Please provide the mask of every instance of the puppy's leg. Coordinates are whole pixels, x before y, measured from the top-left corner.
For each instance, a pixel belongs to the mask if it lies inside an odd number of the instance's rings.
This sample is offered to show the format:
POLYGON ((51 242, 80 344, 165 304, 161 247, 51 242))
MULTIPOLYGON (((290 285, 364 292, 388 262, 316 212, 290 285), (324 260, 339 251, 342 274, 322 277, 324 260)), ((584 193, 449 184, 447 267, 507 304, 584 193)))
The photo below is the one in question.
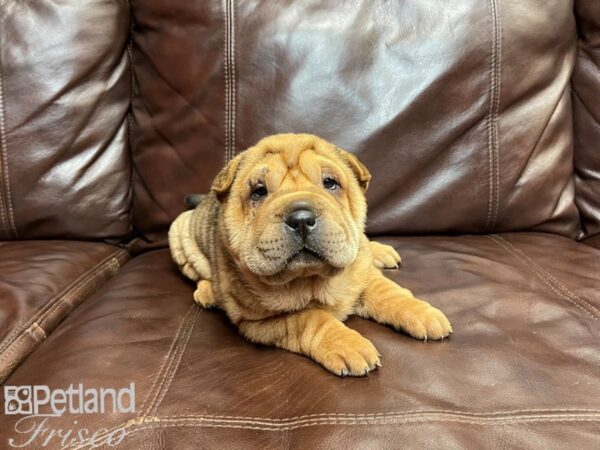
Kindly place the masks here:
POLYGON ((381 269, 385 268, 389 269, 396 268, 396 270, 401 262, 401 258, 397 251, 391 246, 383 244, 373 241, 369 241, 370 248, 373 258, 373 262, 376 267, 381 269))
POLYGON ((362 302, 356 309, 357 314, 364 317, 371 318, 376 321, 403 330, 413 337, 424 340, 431 339, 435 340, 442 339, 452 332, 451 324, 442 312, 425 301, 416 299, 410 291, 401 287, 386 277, 377 270, 371 269, 368 286, 364 292, 362 302))
POLYGON ((208 309, 211 308, 216 307, 211 281, 205 280, 201 280, 197 282, 197 288, 193 295, 195 302, 204 308, 208 309))
POLYGON ((273 345, 297 353, 307 355, 333 373, 342 376, 362 376, 373 370, 380 365, 378 352, 371 342, 355 331, 347 327, 327 311, 319 309, 309 309, 285 316, 257 321, 243 321, 238 325, 242 335, 254 342, 267 345, 273 345))

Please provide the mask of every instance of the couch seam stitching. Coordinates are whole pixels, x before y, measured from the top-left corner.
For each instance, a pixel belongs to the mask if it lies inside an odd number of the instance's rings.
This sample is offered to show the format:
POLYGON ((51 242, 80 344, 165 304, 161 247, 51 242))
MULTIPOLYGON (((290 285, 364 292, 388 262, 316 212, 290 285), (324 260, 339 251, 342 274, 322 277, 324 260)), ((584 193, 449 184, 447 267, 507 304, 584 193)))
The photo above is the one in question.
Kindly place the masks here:
POLYGON ((497 27, 498 41, 497 46, 496 89, 496 101, 495 136, 495 140, 496 150, 495 154, 496 162, 496 188, 495 192, 496 196, 494 213, 492 227, 495 227, 497 222, 500 205, 500 156, 499 125, 500 100, 502 91, 502 79, 501 75, 502 61, 502 42, 503 38, 502 25, 502 18, 501 3, 496 0, 496 9, 497 27))
POLYGON ((549 272, 543 268, 543 267, 524 252, 502 237, 502 236, 496 235, 494 236, 504 242, 516 252, 520 254, 546 276, 549 282, 551 282, 566 295, 575 301, 590 309, 595 316, 600 316, 600 311, 593 305, 575 294, 559 281, 549 272))
MULTIPOLYGON (((267 431, 286 431, 310 426, 339 425, 394 425, 406 423, 420 423, 446 421, 453 422, 485 425, 486 423, 501 424, 540 422, 593 422, 600 421, 600 410, 587 408, 579 409, 571 408, 559 409, 541 408, 537 409, 486 413, 470 412, 462 412, 454 410, 416 410, 399 413, 349 414, 338 413, 318 419, 289 422, 289 419, 275 419, 259 418, 263 423, 252 420, 222 421, 211 421, 211 419, 229 417, 225 416, 198 415, 196 419, 188 420, 172 419, 168 417, 140 417, 126 421, 106 431, 95 439, 102 439, 118 429, 124 429, 127 436, 138 431, 158 428, 200 426, 222 428, 256 429, 267 431), (497 414, 512 414, 526 411, 531 412, 561 412, 570 411, 574 413, 548 415, 534 414, 525 414, 501 417, 483 417, 497 414), (464 416, 481 416, 469 418, 464 416), (271 421, 271 424, 265 423, 271 421)), ((90 442, 66 445, 63 449, 71 448, 78 449, 90 447, 90 442)), ((312 416, 308 415, 299 418, 312 416)))
POLYGON ((294 416, 287 418, 276 418, 245 416, 213 415, 191 415, 169 416, 158 417, 161 419, 168 419, 172 418, 177 419, 200 418, 265 421, 284 422, 324 417, 327 418, 366 418, 389 417, 402 415, 425 414, 440 414, 480 416, 486 416, 503 415, 507 416, 514 415, 536 415, 530 413, 557 413, 561 412, 574 413, 591 413, 600 414, 600 409, 594 408, 534 408, 530 409, 504 410, 484 412, 452 410, 448 409, 432 410, 417 410, 395 411, 376 413, 319 413, 294 416))
POLYGON ((528 261, 517 253, 518 249, 514 247, 511 249, 512 246, 505 240, 496 235, 488 235, 487 237, 510 254, 514 256, 523 263, 523 264, 529 271, 533 273, 556 294, 561 298, 567 301, 578 308, 583 311, 593 319, 598 321, 598 318, 594 312, 590 311, 580 303, 571 298, 557 286, 548 279, 544 274, 544 269, 532 260, 529 261, 538 268, 537 269, 526 262, 528 261))
POLYGON ((62 298, 70 295, 71 291, 78 289, 82 283, 86 282, 95 273, 109 263, 118 255, 122 253, 127 253, 122 249, 118 249, 103 259, 96 265, 80 275, 62 290, 42 305, 30 319, 14 330, 5 338, 0 348, 0 358, 2 353, 18 339, 18 336, 34 322, 38 322, 38 320, 42 315, 49 314, 62 298))
MULTIPOLYGON (((140 408, 140 413, 136 418, 107 429, 102 433, 96 436, 95 439, 101 439, 107 436, 119 428, 127 428, 133 420, 135 423, 146 420, 151 410, 155 410, 155 403, 163 387, 179 348, 183 339, 181 337, 194 324, 197 313, 196 303, 192 303, 185 314, 180 323, 162 364, 140 408), (156 394, 152 395, 156 386, 156 394), (190 315, 194 320, 190 322, 190 315), (156 384, 162 379, 159 386, 156 384), (153 395, 152 400, 148 402, 153 395)), ((74 444, 62 447, 63 450, 71 448, 74 450, 89 447, 89 442, 82 442, 73 447, 74 444)))
MULTIPOLYGON (((27 323, 26 327, 21 329, 20 333, 16 336, 8 346, 1 351, 0 356, 0 363, 4 362, 17 352, 18 348, 14 347, 27 336, 27 331, 31 326, 31 322, 37 322, 41 318, 40 324, 42 324, 51 314, 56 309, 64 304, 63 299, 71 295, 90 281, 96 278, 96 275, 112 263, 114 258, 111 258, 110 260, 99 263, 100 264, 84 274, 82 279, 75 285, 72 285, 72 289, 62 295, 44 311, 39 311, 36 314, 35 319, 31 319, 27 323)), ((43 306, 48 306, 51 300, 43 306)))
MULTIPOLYGON (((112 262, 114 258, 112 258, 94 270, 88 272, 89 276, 85 277, 85 279, 71 290, 59 299, 38 318, 42 319, 39 324, 35 321, 24 329, 19 334, 0 355, 0 364, 7 362, 9 363, 8 368, 17 366, 37 347, 35 344, 39 345, 48 337, 48 333, 41 326, 58 307, 65 304, 64 299, 72 295, 80 289, 84 289, 89 282, 97 278, 97 274, 104 271, 112 262), (21 344, 25 338, 31 338, 35 346, 28 351, 20 352, 21 344), (40 339, 33 335, 30 329, 35 325, 43 331, 44 337, 40 339), (11 362, 11 357, 18 354, 23 353, 14 360, 11 362)), ((6 375, 8 375, 13 371, 9 370, 6 375)))
POLYGON ((193 312, 181 338, 178 347, 174 353, 175 355, 172 360, 172 363, 166 373, 162 384, 159 388, 157 396, 152 407, 151 411, 155 413, 167 394, 172 382, 179 367, 195 325, 197 314, 199 309, 194 306, 193 312))
MULTIPOLYGON (((50 315, 50 312, 58 309, 60 305, 65 304, 65 299, 69 298, 73 296, 75 292, 83 288, 88 281, 96 279, 99 275, 107 269, 110 269, 110 266, 114 264, 116 258, 111 258, 106 261, 93 272, 87 279, 65 295, 60 298, 41 318, 40 324, 44 325, 50 315)), ((120 263, 116 260, 117 270, 120 268, 120 263)))
POLYGON ((366 417, 359 415, 352 417, 331 417, 311 418, 296 420, 291 420, 278 422, 271 420, 243 420, 237 419, 233 420, 219 419, 215 420, 209 415, 203 417, 199 416, 195 418, 183 419, 164 417, 151 417, 141 423, 172 423, 176 424, 194 422, 205 422, 221 424, 243 424, 260 425, 274 427, 282 427, 300 424, 312 424, 327 423, 331 421, 334 423, 362 423, 370 421, 374 422, 378 420, 397 420, 417 418, 425 418, 435 416, 445 416, 482 422, 483 421, 497 422, 508 421, 515 421, 532 419, 565 418, 596 418, 600 421, 600 412, 596 411, 592 413, 548 414, 537 414, 509 415, 498 417, 487 417, 483 415, 469 418, 470 414, 452 413, 442 413, 433 411, 414 414, 393 414, 376 417, 366 417))
POLYGON ((488 164, 489 168, 488 185, 489 190, 487 219, 485 225, 485 230, 487 231, 494 228, 497 218, 499 198, 499 177, 498 144, 497 116, 499 107, 500 89, 499 85, 500 71, 501 33, 497 0, 490 0, 489 6, 491 21, 492 44, 491 55, 491 62, 489 70, 490 85, 488 89, 489 101, 489 110, 486 121, 486 126, 488 133, 488 164))
POLYGON ((235 3, 231 0, 223 0, 224 22, 224 62, 225 84, 225 165, 235 156, 236 111, 236 76, 235 53, 235 3))
POLYGON ((496 420, 476 419, 471 419, 459 417, 447 417, 411 416, 397 419, 393 421, 358 421, 354 422, 344 421, 321 421, 309 422, 279 426, 267 426, 255 425, 250 423, 246 424, 226 423, 199 421, 191 423, 167 423, 160 420, 143 427, 133 424, 122 427, 125 431, 126 436, 130 435, 138 431, 160 428, 181 428, 195 426, 201 426, 209 428, 224 428, 253 429, 265 431, 285 431, 312 426, 343 425, 341 426, 364 425, 398 425, 414 423, 443 422, 452 422, 479 425, 531 423, 541 422, 556 423, 562 422, 566 423, 577 422, 596 422, 600 421, 600 415, 589 416, 581 415, 566 415, 564 416, 549 417, 539 416, 508 418, 496 420))
MULTIPOLYGON (((6 132, 5 111, 4 85, 2 65, 0 58, 0 169, 2 170, 3 194, 0 199, 0 204, 2 204, 2 211, 5 218, 5 226, 8 236, 12 235, 16 240, 18 236, 15 224, 11 195, 8 160, 6 132)), ((4 19, 1 19, 0 24, 4 24, 4 19)))
POLYGON ((95 274, 101 267, 112 261, 118 253, 125 252, 121 249, 117 250, 100 261, 94 266, 87 271, 81 274, 61 291, 55 295, 40 307, 30 319, 12 332, 5 339, 0 349, 0 353, 10 346, 17 338, 19 334, 19 330, 24 330, 30 326, 34 322, 38 320, 42 315, 46 315, 55 308, 57 303, 59 303, 61 299, 71 294, 72 291, 78 289, 83 282, 87 281, 90 276, 95 274), (9 338, 12 341, 8 342, 9 338))
POLYGON ((188 317, 192 312, 195 305, 191 304, 181 321, 175 335, 167 352, 166 357, 157 373, 152 385, 140 408, 140 416, 147 416, 151 409, 159 394, 159 387, 153 399, 150 400, 153 394, 154 389, 161 378, 164 380, 168 371, 167 365, 170 365, 175 353, 175 348, 179 345, 180 337, 184 330, 188 317), (150 402, 146 408, 148 401, 150 402), (161 375, 165 372, 164 376, 161 375))
POLYGON ((229 15, 228 10, 229 0, 223 0, 222 3, 224 19, 224 32, 223 55, 224 77, 225 87, 224 110, 224 123, 225 145, 225 164, 229 163, 229 133, 230 113, 229 109, 230 87, 230 78, 229 74, 230 70, 229 66, 228 45, 228 37, 229 15))
POLYGON ((128 138, 130 166, 129 194, 131 197, 131 201, 129 211, 129 226, 131 235, 135 233, 134 226, 134 203, 135 197, 134 188, 134 171, 133 140, 133 111, 134 89, 135 77, 133 55, 133 34, 135 25, 133 12, 131 4, 131 0, 127 0, 129 15, 129 37, 126 51, 129 59, 130 84, 128 116, 128 138))
POLYGON ((230 140, 231 138, 230 147, 230 159, 234 158, 236 152, 235 149, 236 145, 235 141, 236 133, 236 84, 237 80, 236 76, 235 41, 235 0, 230 0, 230 7, 229 11, 230 15, 230 42, 231 78, 232 95, 231 96, 231 131, 230 140))

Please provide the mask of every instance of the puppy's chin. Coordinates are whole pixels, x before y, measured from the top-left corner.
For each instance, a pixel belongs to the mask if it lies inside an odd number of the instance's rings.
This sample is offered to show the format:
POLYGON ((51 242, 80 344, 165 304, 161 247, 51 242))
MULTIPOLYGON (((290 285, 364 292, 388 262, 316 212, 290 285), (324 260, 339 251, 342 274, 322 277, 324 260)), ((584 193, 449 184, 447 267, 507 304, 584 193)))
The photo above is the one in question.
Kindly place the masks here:
POLYGON ((338 273, 343 270, 343 267, 336 267, 319 257, 310 252, 302 251, 291 259, 283 270, 278 273, 266 278, 265 281, 271 284, 285 284, 298 279, 321 278, 329 278, 334 276, 338 273))
POLYGON ((280 261, 276 264, 268 264, 272 261, 265 261, 258 258, 249 258, 245 260, 245 270, 248 274, 257 278, 261 281, 267 284, 274 285, 286 284, 297 279, 315 277, 325 278, 333 276, 344 268, 335 266, 325 258, 314 251, 304 248, 302 248, 291 253, 287 258, 280 261))
POLYGON ((289 272, 296 272, 317 271, 328 265, 323 256, 316 252, 307 248, 303 248, 296 254, 290 257, 286 263, 285 270, 289 272))

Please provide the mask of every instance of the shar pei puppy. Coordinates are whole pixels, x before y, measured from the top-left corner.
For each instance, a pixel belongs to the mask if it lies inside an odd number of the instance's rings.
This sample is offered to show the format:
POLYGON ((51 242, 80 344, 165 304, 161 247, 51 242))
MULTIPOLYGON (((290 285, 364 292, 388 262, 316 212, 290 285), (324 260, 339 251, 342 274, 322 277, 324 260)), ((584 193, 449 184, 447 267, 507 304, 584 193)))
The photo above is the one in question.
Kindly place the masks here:
POLYGON ((184 275, 197 284, 193 299, 203 307, 217 307, 224 311, 242 335, 253 342, 277 347, 308 356, 336 375, 345 376, 362 376, 380 366, 380 354, 370 341, 343 323, 346 318, 354 314, 392 327, 418 339, 442 339, 452 332, 451 324, 442 312, 383 275, 381 268, 396 268, 401 258, 392 247, 369 241, 364 232, 367 212, 365 193, 371 179, 369 171, 355 156, 316 136, 304 134, 281 134, 268 137, 235 157, 214 179, 210 193, 195 197, 196 207, 179 215, 169 229, 169 244, 173 259, 184 275))

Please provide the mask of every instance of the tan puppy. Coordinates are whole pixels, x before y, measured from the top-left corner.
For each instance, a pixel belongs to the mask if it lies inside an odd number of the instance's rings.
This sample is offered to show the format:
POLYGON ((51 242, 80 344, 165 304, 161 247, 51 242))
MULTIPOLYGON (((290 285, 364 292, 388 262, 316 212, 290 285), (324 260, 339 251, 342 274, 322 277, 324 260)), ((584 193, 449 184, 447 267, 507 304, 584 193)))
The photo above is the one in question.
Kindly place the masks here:
POLYGON ((169 242, 173 258, 185 275, 197 283, 194 299, 204 307, 216 306, 224 310, 243 335, 253 342, 280 347, 310 357, 337 375, 363 376, 380 365, 378 352, 371 342, 341 322, 353 313, 393 327, 419 339, 442 339, 452 332, 451 325, 443 313, 384 276, 380 269, 396 267, 401 258, 392 247, 369 241, 364 233, 367 207, 364 195, 372 175, 356 157, 313 135, 299 134, 282 134, 265 138, 256 145, 236 156, 215 178, 210 193, 203 198, 195 209, 181 214, 172 224, 169 233, 169 242))

